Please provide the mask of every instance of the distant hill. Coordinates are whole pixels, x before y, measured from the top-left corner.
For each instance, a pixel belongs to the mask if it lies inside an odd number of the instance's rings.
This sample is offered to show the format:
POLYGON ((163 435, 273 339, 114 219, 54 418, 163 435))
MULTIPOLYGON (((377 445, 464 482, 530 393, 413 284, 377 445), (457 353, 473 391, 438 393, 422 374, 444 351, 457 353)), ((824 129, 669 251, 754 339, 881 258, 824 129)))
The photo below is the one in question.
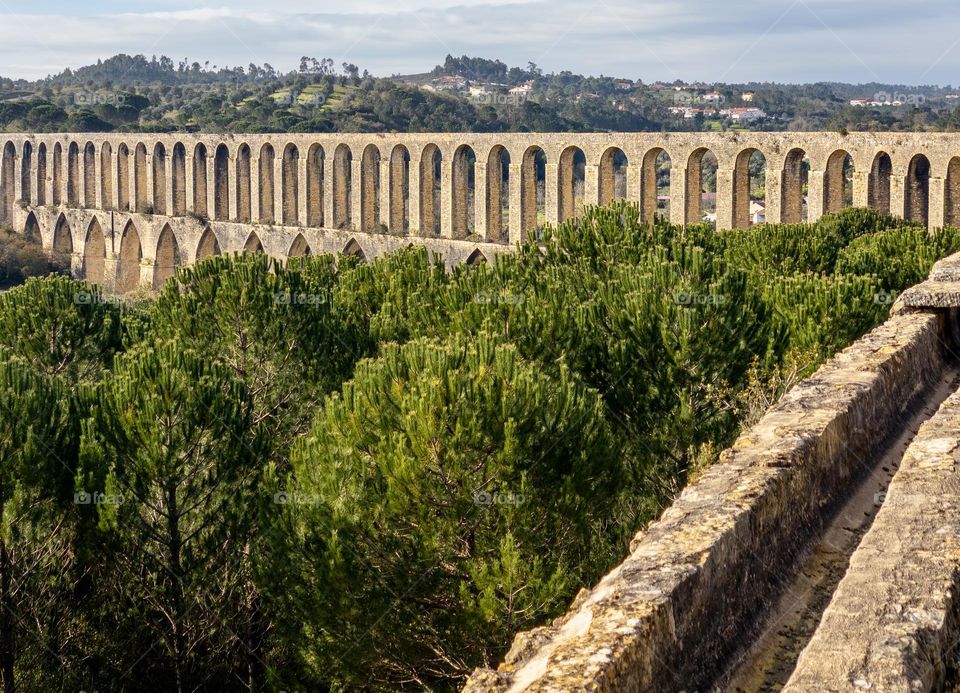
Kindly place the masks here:
POLYGON ((294 131, 513 131, 534 130, 585 131, 849 129, 854 130, 938 130, 959 128, 958 101, 952 87, 833 83, 791 84, 765 83, 721 84, 677 81, 647 83, 635 77, 585 76, 566 71, 545 74, 534 62, 518 68, 490 58, 450 55, 428 72, 379 78, 347 62, 335 67, 333 60, 303 57, 295 70, 280 72, 269 64, 229 67, 154 56, 121 54, 35 81, 0 79, 0 130, 178 131, 260 132, 280 129, 294 131))

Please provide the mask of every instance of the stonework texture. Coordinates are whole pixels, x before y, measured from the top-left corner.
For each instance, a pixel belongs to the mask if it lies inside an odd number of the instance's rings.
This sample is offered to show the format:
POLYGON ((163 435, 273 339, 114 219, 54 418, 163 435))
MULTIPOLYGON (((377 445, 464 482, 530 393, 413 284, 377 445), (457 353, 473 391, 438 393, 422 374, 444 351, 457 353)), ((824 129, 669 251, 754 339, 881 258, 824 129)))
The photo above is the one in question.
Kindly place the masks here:
POLYGON ((0 224, 21 231, 34 226, 46 247, 65 249, 67 233, 78 277, 88 264, 104 265, 104 283, 112 288, 120 274, 133 274, 116 266, 121 253, 106 230, 134 222, 141 245, 142 283, 153 284, 162 231, 168 223, 180 260, 191 263, 208 228, 223 252, 245 249, 253 231, 267 253, 286 258, 292 249, 360 253, 369 258, 408 243, 423 244, 450 264, 486 260, 537 234, 542 226, 566 221, 584 205, 604 204, 620 196, 638 204, 644 221, 658 212, 657 160, 669 162, 668 216, 676 224, 699 222, 702 217, 702 163, 709 152, 717 159, 717 229, 749 227, 749 162, 756 152, 765 160, 765 219, 769 223, 811 221, 846 205, 869 206, 936 228, 960 220, 960 133, 737 133, 490 133, 193 135, 187 134, 11 134, 0 138, 0 224), (105 233, 105 257, 91 258, 86 243, 94 218, 105 233), (847 160, 854 168, 850 182, 843 174, 847 160))
POLYGON ((945 401, 937 413, 920 427, 890 485, 874 523, 850 559, 849 567, 783 692, 787 693, 820 693, 826 690, 845 691, 924 692, 943 689, 949 656, 954 656, 960 635, 960 477, 960 392, 955 393, 945 401))

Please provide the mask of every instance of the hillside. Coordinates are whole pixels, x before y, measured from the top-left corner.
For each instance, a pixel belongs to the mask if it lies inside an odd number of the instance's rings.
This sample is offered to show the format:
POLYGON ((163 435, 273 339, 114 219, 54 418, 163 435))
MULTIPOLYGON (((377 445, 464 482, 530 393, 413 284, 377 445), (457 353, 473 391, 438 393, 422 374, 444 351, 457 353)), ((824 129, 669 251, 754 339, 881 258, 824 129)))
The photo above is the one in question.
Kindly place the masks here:
POLYGON ((35 81, 0 79, 0 127, 5 131, 146 131, 307 132, 464 131, 682 131, 741 129, 768 130, 953 130, 960 124, 955 109, 960 100, 950 87, 906 87, 902 85, 821 83, 796 85, 767 83, 713 84, 680 81, 647 83, 632 76, 583 76, 566 71, 546 74, 532 62, 522 68, 483 58, 447 56, 444 63, 425 73, 376 77, 352 64, 334 65, 334 60, 303 57, 297 69, 284 73, 268 64, 228 67, 161 57, 119 55, 35 81))

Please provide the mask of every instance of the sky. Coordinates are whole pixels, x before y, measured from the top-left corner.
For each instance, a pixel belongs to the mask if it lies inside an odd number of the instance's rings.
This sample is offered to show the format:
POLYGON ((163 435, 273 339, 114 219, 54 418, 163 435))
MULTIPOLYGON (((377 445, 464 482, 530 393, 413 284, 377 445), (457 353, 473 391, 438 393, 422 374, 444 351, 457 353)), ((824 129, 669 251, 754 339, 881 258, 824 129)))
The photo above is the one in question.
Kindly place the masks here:
POLYGON ((232 0, 229 4, 189 2, 185 0, 90 2, 0 0, 0 76, 35 79, 119 53, 154 55, 227 66, 269 63, 281 72, 296 69, 301 56, 334 58, 336 66, 348 61, 379 76, 426 72, 450 54, 497 58, 514 67, 534 62, 546 72, 561 71, 655 81, 784 82, 828 81, 960 85, 960 17, 955 0, 445 0, 361 0, 347 4, 277 0, 232 0))

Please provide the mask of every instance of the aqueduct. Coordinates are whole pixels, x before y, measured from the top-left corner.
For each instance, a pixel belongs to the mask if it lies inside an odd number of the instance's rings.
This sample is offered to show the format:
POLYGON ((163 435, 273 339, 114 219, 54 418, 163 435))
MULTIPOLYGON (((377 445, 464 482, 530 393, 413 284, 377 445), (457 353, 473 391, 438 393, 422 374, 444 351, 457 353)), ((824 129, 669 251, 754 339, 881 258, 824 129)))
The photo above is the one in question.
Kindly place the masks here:
POLYGON ((717 229, 744 228, 752 224, 751 201, 761 189, 766 222, 798 223, 847 206, 870 206, 934 227, 960 223, 960 135, 940 133, 737 133, 289 134, 247 135, 167 134, 21 134, 4 136, 0 172, 0 224, 26 233, 52 251, 70 254, 74 273, 122 290, 139 284, 158 285, 179 265, 216 253, 259 249, 280 258, 311 252, 348 252, 368 258, 417 242, 452 264, 490 259, 537 233, 543 225, 565 221, 587 206, 622 198, 637 202, 645 221, 660 213, 679 225, 701 221, 705 203, 715 192, 717 229), (764 170, 763 185, 757 185, 758 170, 764 170))

